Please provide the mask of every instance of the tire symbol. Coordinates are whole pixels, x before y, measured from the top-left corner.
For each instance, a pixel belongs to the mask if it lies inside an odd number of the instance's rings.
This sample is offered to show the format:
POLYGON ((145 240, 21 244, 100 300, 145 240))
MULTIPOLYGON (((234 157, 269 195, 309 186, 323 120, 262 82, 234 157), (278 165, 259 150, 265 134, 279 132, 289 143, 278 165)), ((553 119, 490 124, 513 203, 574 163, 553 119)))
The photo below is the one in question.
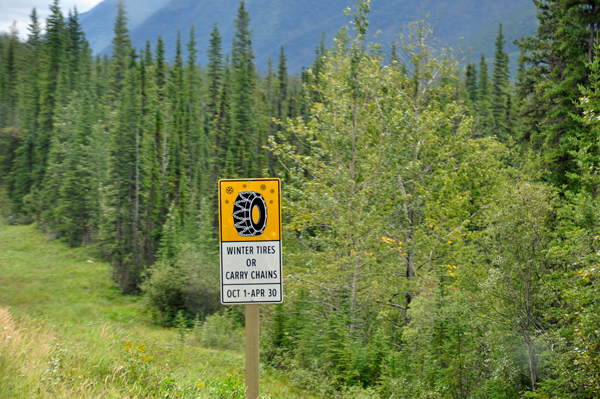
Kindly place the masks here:
POLYGON ((249 237, 258 236, 262 234, 266 226, 267 218, 267 207, 263 196, 259 193, 251 191, 243 191, 238 193, 233 210, 234 226, 240 236, 249 237), (254 218, 253 215, 255 208, 258 213, 257 222, 254 218))

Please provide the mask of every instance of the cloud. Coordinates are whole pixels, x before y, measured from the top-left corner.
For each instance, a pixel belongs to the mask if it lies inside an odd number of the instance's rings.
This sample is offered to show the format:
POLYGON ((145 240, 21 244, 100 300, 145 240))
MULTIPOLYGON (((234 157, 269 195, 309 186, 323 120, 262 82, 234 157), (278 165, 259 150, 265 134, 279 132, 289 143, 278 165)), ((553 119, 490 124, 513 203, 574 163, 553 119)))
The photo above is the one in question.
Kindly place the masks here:
MULTIPOLYGON (((0 0, 0 32, 8 32, 14 21, 21 37, 25 39, 28 33, 27 28, 30 22, 30 15, 33 8, 36 8, 42 25, 49 13, 49 8, 53 1, 47 0, 0 0)), ((80 14, 89 10, 102 0, 69 0, 59 3, 64 15, 68 15, 68 10, 73 9, 75 6, 80 14)))

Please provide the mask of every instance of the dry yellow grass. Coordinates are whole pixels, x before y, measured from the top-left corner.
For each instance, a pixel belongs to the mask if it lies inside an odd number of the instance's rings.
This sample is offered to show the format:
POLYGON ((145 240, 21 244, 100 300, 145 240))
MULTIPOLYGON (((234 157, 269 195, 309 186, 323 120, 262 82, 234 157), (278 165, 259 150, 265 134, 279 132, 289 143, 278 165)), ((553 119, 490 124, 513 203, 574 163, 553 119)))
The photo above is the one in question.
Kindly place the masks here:
MULTIPOLYGON (((0 306, 0 398, 29 398, 34 396, 41 398, 80 398, 123 397, 122 392, 115 391, 114 386, 110 385, 108 380, 100 384, 90 379, 82 379, 75 381, 64 378, 63 365, 59 363, 64 359, 65 349, 61 348, 60 340, 52 329, 39 322, 35 322, 26 316, 17 321, 6 308, 0 306)), ((106 330, 107 324, 98 329, 98 336, 102 339, 109 338, 106 330)), ((85 366, 81 362, 78 366, 85 366)), ((70 366, 76 366, 73 362, 70 366)))

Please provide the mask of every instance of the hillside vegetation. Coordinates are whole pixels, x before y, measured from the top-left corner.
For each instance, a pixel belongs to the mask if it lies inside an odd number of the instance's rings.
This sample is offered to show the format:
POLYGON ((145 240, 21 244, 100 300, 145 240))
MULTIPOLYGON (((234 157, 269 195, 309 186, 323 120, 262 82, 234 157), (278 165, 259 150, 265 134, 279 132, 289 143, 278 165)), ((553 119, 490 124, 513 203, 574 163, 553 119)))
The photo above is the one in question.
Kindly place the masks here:
MULTIPOLYGON (((331 47, 320 41, 313 63, 299 76, 289 74, 286 49, 279 46, 277 60, 262 74, 256 69, 251 15, 245 2, 238 2, 231 51, 225 51, 218 24, 211 27, 206 65, 198 65, 198 40, 193 29, 175 41, 175 59, 168 60, 164 41, 139 49, 132 45, 124 3, 119 2, 110 58, 93 58, 76 13, 65 18, 56 1, 43 30, 34 11, 27 42, 13 32, 0 36, 0 202, 5 219, 12 225, 32 224, 57 245, 62 243, 107 262, 114 286, 98 287, 96 306, 72 305, 63 317, 106 311, 118 322, 170 327, 184 344, 190 328, 198 345, 237 349, 243 308, 222 306, 219 301, 219 266, 216 186, 220 179, 281 178, 282 187, 284 303, 263 308, 262 365, 296 389, 326 397, 415 398, 596 398, 600 391, 600 169, 600 46, 597 41, 600 1, 535 1, 538 30, 517 42, 520 53, 516 77, 511 78, 504 25, 496 26, 493 56, 462 61, 463 54, 441 43, 428 17, 412 22, 387 51, 371 39, 371 2, 363 0, 344 12, 349 24, 338 31, 331 47), (126 307, 105 301, 103 292, 112 292, 126 307)), ((118 374, 112 360, 107 369, 144 395, 155 396, 163 389, 193 390, 197 377, 177 376, 178 385, 158 386, 145 370, 161 352, 158 344, 150 354, 132 338, 114 347, 137 360, 127 374, 118 374)), ((72 271, 78 290, 96 290, 72 271)), ((31 296, 43 299, 53 291, 44 284, 31 296)), ((176 364, 177 348, 163 366, 176 364)), ((216 389, 223 378, 204 383, 216 389)), ((15 298, 28 290, 11 291, 15 298)))

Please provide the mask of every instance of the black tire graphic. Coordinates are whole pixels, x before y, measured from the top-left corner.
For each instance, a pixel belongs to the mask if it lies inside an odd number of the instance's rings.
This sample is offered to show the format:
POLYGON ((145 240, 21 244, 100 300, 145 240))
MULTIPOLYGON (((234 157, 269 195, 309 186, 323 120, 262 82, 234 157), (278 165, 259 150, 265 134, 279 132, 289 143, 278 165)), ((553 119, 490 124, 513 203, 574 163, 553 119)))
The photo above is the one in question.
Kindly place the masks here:
POLYGON ((267 207, 263 196, 259 193, 251 191, 242 191, 244 192, 239 192, 235 202, 233 211, 234 225, 239 235, 245 237, 260 236, 263 232, 266 226, 267 218, 267 207), (258 221, 255 223, 252 217, 254 207, 257 207, 259 215, 258 221))

